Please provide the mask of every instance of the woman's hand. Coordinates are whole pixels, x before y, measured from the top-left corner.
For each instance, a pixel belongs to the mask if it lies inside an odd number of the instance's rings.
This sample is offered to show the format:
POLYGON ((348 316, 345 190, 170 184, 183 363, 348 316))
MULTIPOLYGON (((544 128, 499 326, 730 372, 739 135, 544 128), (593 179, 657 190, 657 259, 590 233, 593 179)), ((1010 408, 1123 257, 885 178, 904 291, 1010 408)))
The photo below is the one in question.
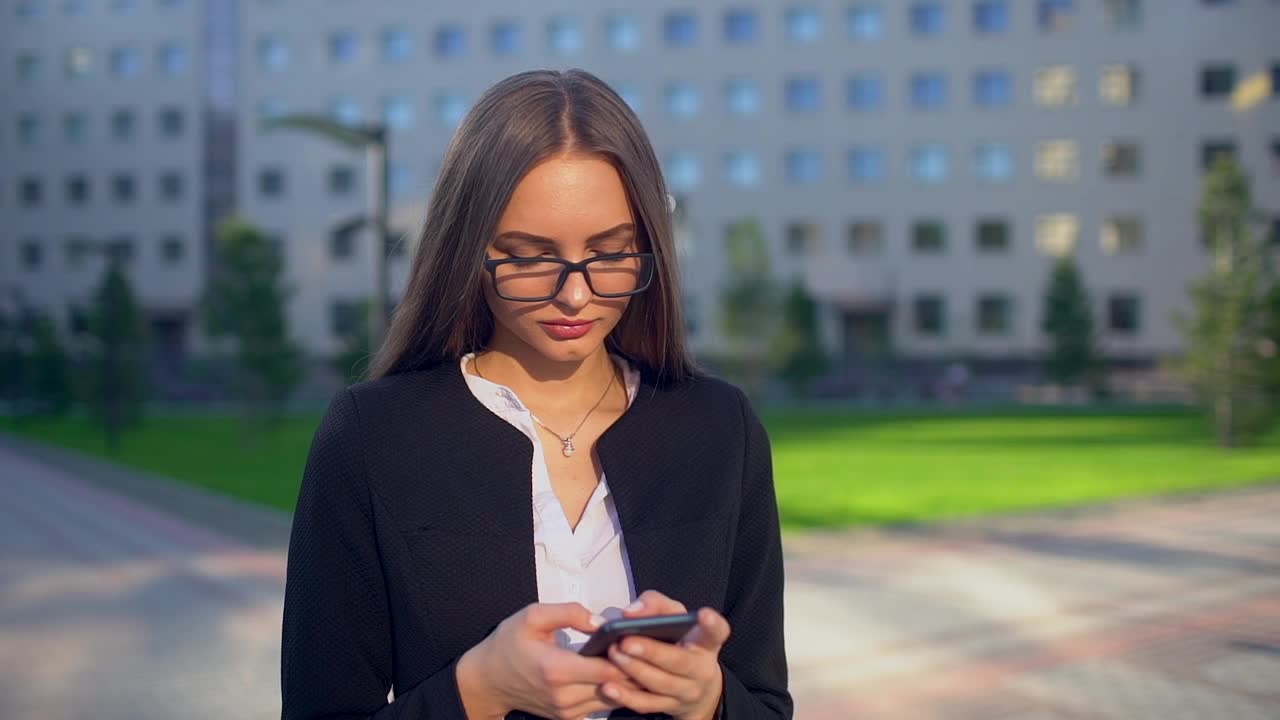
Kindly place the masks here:
POLYGON ((585 657, 556 645, 553 636, 557 629, 568 626, 590 635, 602 621, 579 603, 539 604, 535 602, 502 621, 490 635, 462 656, 457 669, 459 691, 469 720, 501 718, 510 710, 521 710, 556 720, 579 719, 592 712, 618 707, 619 703, 601 695, 601 686, 605 683, 635 688, 624 673, 607 659, 585 657))
MULTIPOLYGON (((704 607, 698 611, 698 625, 677 645, 639 636, 628 637, 610 647, 609 658, 641 687, 632 689, 610 680, 603 687, 604 695, 639 713, 665 712, 680 720, 707 720, 714 718, 723 690, 723 677, 718 660, 719 651, 731 633, 727 620, 712 608, 704 607)), ((623 612, 625 617, 641 617, 687 612, 682 604, 652 589, 640 594, 636 603, 623 612)))

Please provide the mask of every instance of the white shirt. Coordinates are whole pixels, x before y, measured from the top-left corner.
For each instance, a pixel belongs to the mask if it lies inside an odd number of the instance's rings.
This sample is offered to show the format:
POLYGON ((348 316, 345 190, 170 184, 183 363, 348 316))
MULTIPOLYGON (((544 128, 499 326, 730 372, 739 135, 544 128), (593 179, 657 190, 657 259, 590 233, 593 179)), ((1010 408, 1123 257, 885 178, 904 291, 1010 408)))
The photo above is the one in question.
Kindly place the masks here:
MULTIPOLYGON (((610 620, 622 617, 622 610, 636 598, 636 592, 616 510, 603 472, 576 528, 572 529, 552 488, 543 450, 531 413, 509 387, 466 373, 466 366, 475 353, 468 353, 460 360, 460 368, 471 392, 490 410, 523 432, 532 442, 531 492, 538 599, 541 603, 579 602, 593 612, 610 620)), ((624 358, 610 354, 611 359, 623 370, 628 408, 636 395, 639 384, 639 374, 624 358)), ((576 651, 589 637, 571 627, 556 632, 557 645, 576 651)), ((608 711, 588 717, 607 717, 608 711)))

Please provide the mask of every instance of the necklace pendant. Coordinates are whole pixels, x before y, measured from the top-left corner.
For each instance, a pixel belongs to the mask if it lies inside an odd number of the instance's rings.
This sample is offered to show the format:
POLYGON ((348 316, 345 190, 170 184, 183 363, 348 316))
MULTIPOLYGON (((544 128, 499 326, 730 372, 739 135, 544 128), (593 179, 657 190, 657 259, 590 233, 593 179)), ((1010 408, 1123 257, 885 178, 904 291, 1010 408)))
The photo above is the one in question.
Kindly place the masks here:
POLYGON ((562 439, 563 448, 562 449, 562 454, 566 457, 571 457, 574 453, 574 449, 571 438, 562 439))

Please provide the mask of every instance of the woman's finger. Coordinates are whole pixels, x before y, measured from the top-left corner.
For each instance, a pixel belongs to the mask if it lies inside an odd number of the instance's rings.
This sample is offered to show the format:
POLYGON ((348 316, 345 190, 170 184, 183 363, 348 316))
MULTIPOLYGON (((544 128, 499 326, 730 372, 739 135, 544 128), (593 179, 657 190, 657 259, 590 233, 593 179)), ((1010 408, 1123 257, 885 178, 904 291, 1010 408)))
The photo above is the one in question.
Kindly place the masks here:
POLYGON ((644 690, 652 694, 674 699, 682 704, 692 703, 698 698, 700 683, 690 677, 673 674, 641 657, 633 656, 622 652, 616 644, 610 648, 610 659, 614 662, 644 690))
POLYGON ((713 608, 703 607, 698 612, 698 624, 686 637, 682 644, 689 645, 696 645, 718 655, 720 650, 731 634, 731 628, 727 620, 713 608))
POLYGON ((628 617, 643 617, 657 615, 676 614, 683 613, 687 611, 683 604, 655 590, 650 589, 641 593, 631 605, 624 609, 624 615, 628 617))

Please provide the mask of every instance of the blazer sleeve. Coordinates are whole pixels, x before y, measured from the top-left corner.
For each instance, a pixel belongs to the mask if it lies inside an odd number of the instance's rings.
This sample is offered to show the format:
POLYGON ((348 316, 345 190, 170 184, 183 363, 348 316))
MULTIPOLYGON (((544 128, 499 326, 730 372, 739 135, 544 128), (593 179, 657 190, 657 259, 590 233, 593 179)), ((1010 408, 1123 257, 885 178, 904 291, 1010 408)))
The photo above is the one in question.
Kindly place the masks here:
POLYGON ((784 575, 778 510, 773 480, 771 450, 767 433, 746 396, 738 390, 745 431, 744 468, 741 511, 735 538, 725 605, 725 616, 731 627, 730 637, 719 654, 724 680, 720 717, 731 720, 792 718, 793 700, 787 688, 788 676, 783 633, 783 597, 784 575))
POLYGON ((394 701, 387 702, 393 676, 392 635, 384 577, 375 536, 374 507, 364 463, 358 407, 350 388, 334 395, 312 439, 294 514, 288 548, 281 647, 282 720, 371 718, 376 720, 466 718, 456 684, 456 658, 412 688, 397 688, 394 701))

